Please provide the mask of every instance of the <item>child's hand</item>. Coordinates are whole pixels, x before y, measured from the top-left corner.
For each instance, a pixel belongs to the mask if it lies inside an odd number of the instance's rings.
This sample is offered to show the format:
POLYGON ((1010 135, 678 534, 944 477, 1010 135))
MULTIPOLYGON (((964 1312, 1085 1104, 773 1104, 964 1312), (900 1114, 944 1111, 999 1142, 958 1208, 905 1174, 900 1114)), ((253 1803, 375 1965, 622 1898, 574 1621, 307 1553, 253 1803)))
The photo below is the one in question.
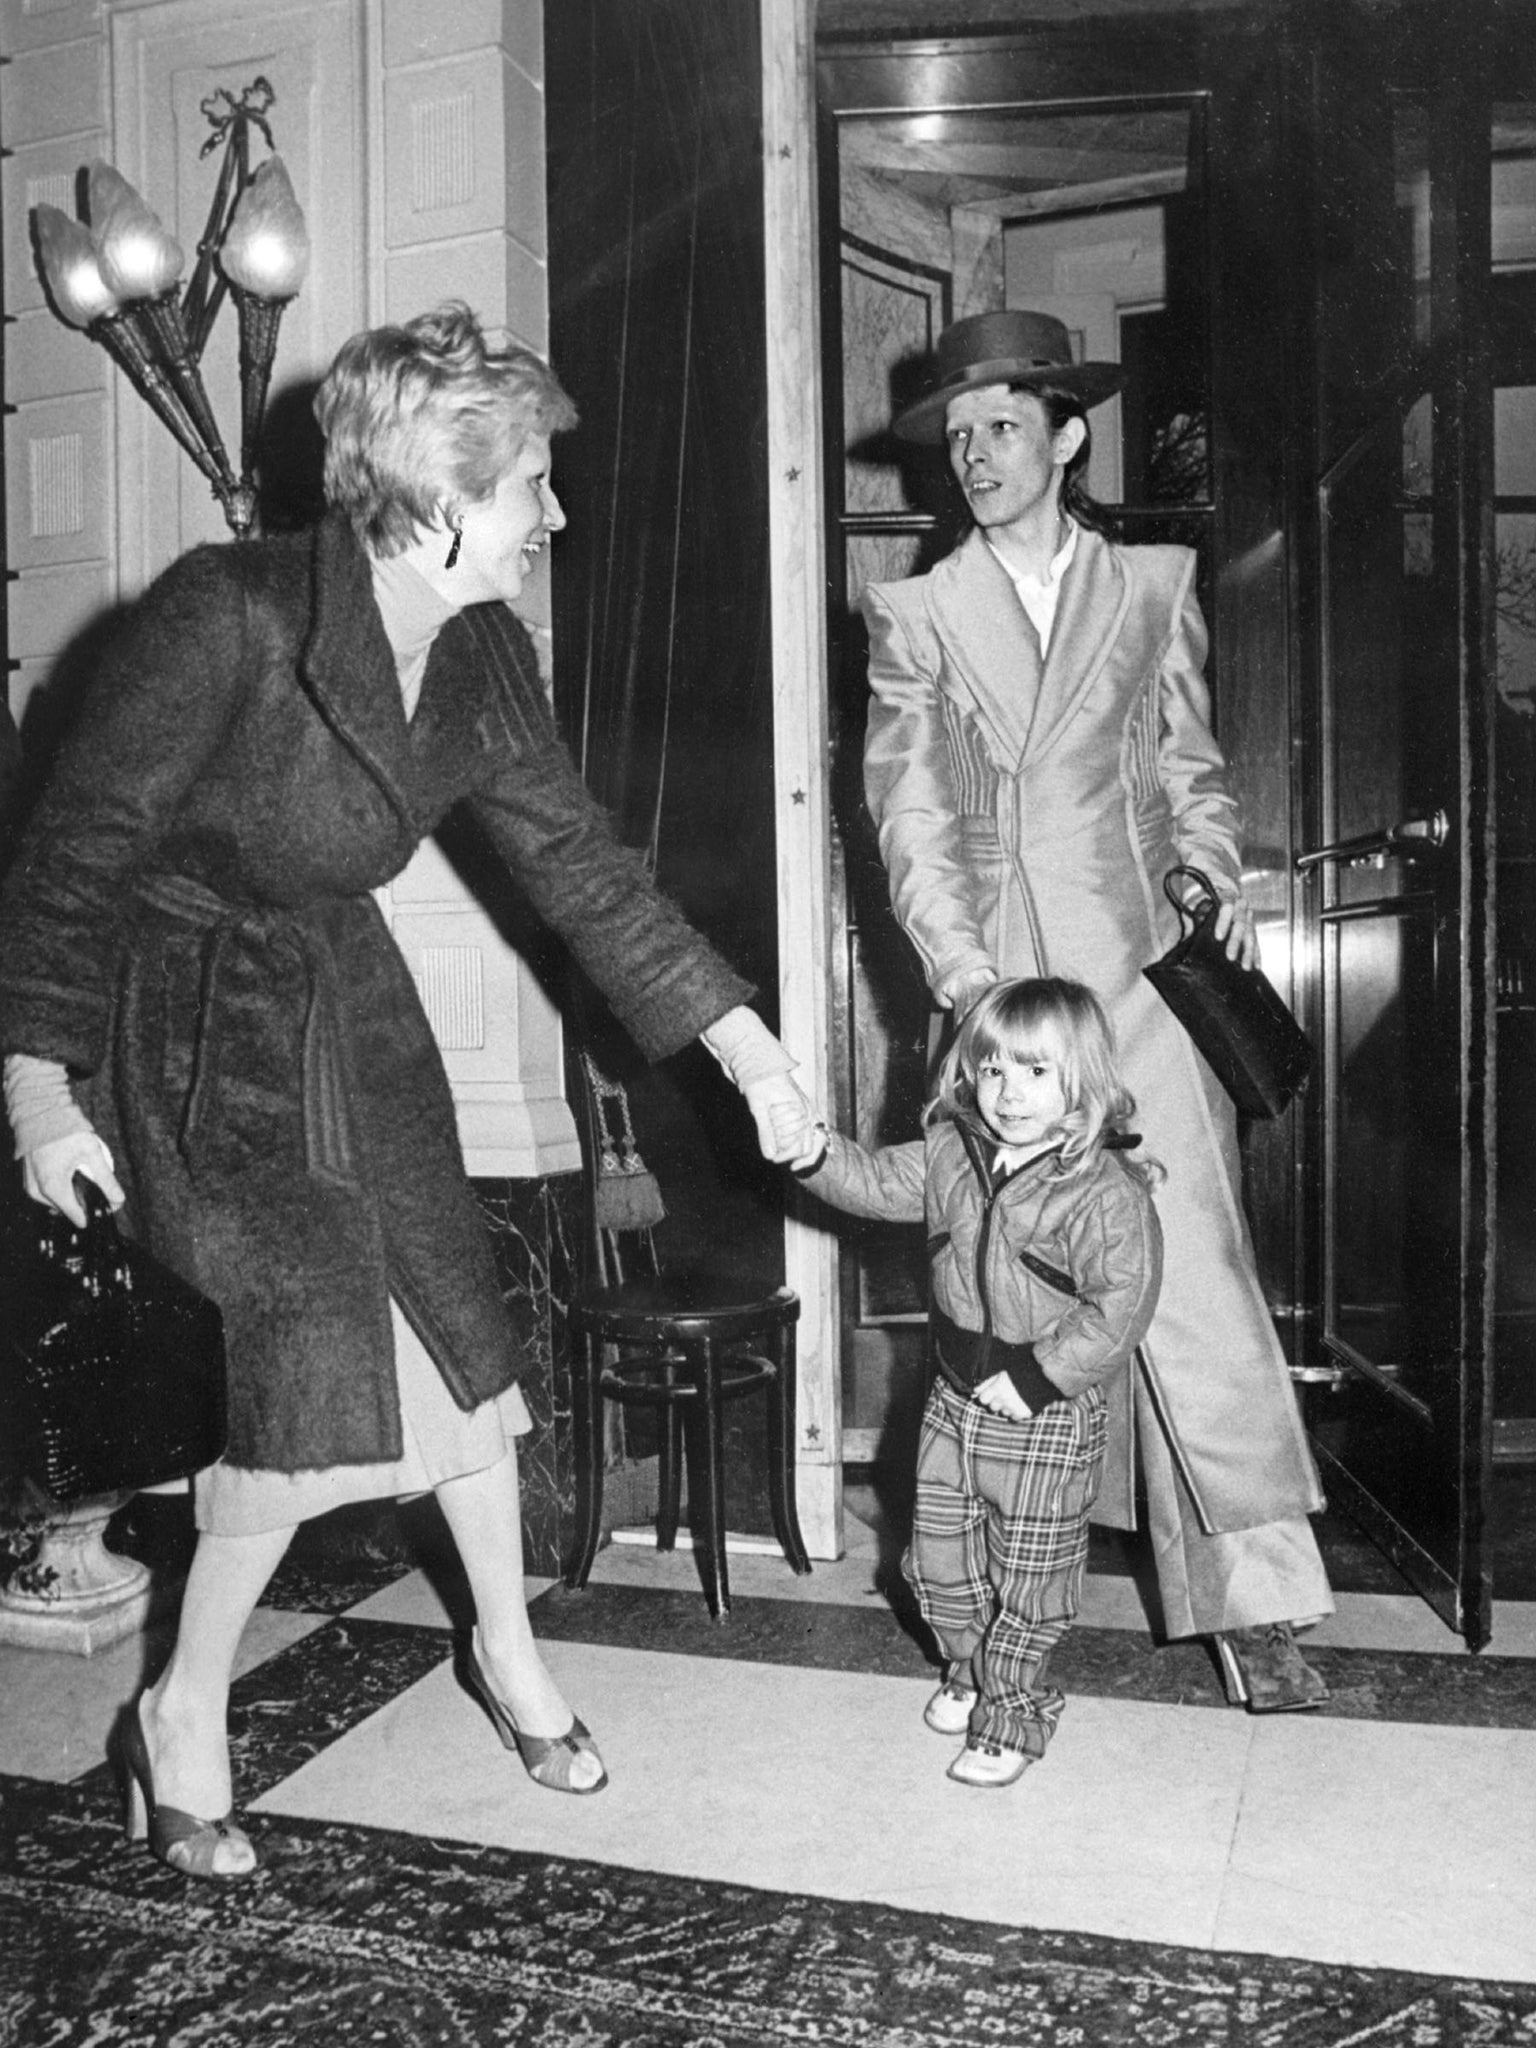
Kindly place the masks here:
POLYGON ((1033 1412, 1025 1402, 1007 1373, 998 1372, 979 1384, 973 1391, 974 1398, 991 1411, 1014 1420, 1030 1419, 1033 1412))
POLYGON ((795 1171, 816 1162, 825 1147, 825 1126, 818 1117, 814 1107, 788 1074, 777 1074, 749 1084, 743 1092, 756 1120, 760 1147, 765 1158, 795 1171))
POLYGON ((793 1171, 801 1171, 819 1162, 826 1149, 828 1128, 802 1096, 799 1106, 787 1104, 773 1112, 773 1133, 778 1148, 775 1156, 793 1171))

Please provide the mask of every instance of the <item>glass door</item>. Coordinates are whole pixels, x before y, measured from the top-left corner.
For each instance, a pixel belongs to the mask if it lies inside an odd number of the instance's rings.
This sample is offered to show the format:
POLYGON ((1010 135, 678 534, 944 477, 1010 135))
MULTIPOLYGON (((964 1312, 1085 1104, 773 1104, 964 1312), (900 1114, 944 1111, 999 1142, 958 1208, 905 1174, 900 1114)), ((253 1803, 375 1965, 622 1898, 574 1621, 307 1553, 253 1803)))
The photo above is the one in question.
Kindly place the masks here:
POLYGON ((1318 469, 1316 485, 1316 683, 1307 810, 1315 833, 1295 864, 1308 881, 1322 1053, 1318 1098, 1321 1345, 1336 1370, 1333 1394, 1314 1397, 1311 1418, 1330 1496, 1368 1530, 1444 1618, 1476 1648, 1489 1638, 1492 1588, 1482 1537, 1491 1443, 1493 1157, 1492 536, 1484 513, 1491 500, 1492 404, 1485 336, 1489 270, 1488 110, 1466 90, 1391 93, 1340 44, 1316 56, 1312 130, 1318 155, 1318 469))

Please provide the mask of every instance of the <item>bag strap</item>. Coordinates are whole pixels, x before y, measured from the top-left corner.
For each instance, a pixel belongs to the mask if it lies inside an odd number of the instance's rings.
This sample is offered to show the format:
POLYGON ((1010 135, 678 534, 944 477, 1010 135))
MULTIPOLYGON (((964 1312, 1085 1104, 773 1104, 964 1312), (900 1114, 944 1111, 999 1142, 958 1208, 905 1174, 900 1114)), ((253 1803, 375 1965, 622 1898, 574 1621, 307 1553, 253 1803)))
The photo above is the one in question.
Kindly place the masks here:
POLYGON ((81 1241, 89 1270, 100 1272, 114 1256, 121 1243, 111 1204, 104 1192, 82 1172, 74 1176, 74 1188, 86 1215, 86 1226, 83 1233, 77 1233, 81 1241))
POLYGON ((1163 879, 1164 892, 1180 918, 1181 936, 1196 930, 1202 921, 1213 915, 1220 905, 1220 899, 1209 877, 1204 871, 1189 865, 1175 865, 1166 872, 1163 879), (1182 879, 1192 882, 1203 892, 1206 902, 1198 907, 1190 905, 1177 886, 1182 879))
POLYGON ((74 1188, 87 1217, 87 1227, 92 1228, 111 1223, 113 1212, 109 1199, 97 1183, 80 1171, 74 1177, 74 1188))

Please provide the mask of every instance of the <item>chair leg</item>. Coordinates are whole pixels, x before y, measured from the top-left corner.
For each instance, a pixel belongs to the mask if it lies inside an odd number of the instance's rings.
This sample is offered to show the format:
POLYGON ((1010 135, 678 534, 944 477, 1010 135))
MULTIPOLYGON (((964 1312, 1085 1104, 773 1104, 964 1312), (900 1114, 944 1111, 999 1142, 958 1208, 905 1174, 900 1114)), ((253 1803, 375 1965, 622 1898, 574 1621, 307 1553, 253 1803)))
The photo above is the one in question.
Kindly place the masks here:
POLYGON ((573 1445, 576 1473, 575 1537, 565 1572, 565 1584, 574 1590, 586 1586, 599 1543, 603 1489, 603 1429, 604 1399, 601 1388, 601 1344, 595 1336, 583 1339, 573 1360, 573 1445))
MULTIPOLYGON (((663 1405, 659 1417, 657 1549, 660 1553, 674 1551, 680 1518, 683 1437, 680 1404, 675 1400, 663 1405)), ((675 1369, 669 1362, 665 1370, 669 1383, 675 1379, 675 1369)))
POLYGON ((810 1574, 811 1566, 798 1523, 795 1494, 796 1476, 796 1354, 795 1331, 793 1324, 784 1326, 774 1333, 771 1350, 776 1376, 766 1385, 768 1481, 770 1509, 776 1536, 789 1563, 798 1575, 810 1574))
POLYGON ((689 1490, 694 1539, 707 1604, 714 1620, 725 1620, 730 1610, 728 1571, 726 1558, 723 1471, 723 1404, 720 1398, 718 1365, 713 1345, 706 1339, 688 1357, 697 1394, 688 1404, 685 1437, 689 1452, 689 1490))

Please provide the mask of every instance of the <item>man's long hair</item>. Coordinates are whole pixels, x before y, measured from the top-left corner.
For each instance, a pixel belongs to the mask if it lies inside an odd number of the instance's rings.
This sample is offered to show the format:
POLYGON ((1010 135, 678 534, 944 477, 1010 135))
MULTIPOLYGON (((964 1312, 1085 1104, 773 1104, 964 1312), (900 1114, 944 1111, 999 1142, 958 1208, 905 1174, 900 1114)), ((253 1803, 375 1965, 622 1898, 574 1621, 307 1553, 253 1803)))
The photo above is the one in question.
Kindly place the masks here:
POLYGON ((1055 435, 1073 418, 1082 420, 1085 431, 1081 445, 1063 468, 1060 498, 1060 508, 1080 524, 1106 537, 1115 538, 1114 516, 1088 493, 1085 478, 1091 450, 1091 429, 1087 411, 1080 396, 1062 385, 1020 380, 1009 385, 1010 390, 1037 398, 1043 407, 1050 432, 1055 435))

